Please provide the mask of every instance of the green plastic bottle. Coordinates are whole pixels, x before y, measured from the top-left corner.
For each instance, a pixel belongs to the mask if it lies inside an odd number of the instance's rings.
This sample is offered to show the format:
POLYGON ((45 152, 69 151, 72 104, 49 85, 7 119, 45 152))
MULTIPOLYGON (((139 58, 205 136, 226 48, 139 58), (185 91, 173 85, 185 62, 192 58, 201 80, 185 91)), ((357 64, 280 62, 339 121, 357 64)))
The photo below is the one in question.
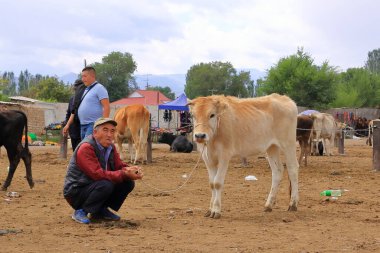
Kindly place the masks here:
POLYGON ((346 190, 336 189, 338 190, 325 190, 320 193, 321 196, 327 196, 338 197, 342 196, 342 195, 346 190))

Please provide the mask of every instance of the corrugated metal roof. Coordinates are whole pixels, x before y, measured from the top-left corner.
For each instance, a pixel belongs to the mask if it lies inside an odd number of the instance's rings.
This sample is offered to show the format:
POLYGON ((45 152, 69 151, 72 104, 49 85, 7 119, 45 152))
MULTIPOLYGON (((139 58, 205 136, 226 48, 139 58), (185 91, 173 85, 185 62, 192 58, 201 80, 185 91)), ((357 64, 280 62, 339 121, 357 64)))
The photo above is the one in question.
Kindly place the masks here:
POLYGON ((142 90, 138 90, 134 92, 129 96, 129 97, 118 100, 111 103, 111 105, 131 105, 135 104, 152 105, 158 105, 167 102, 172 101, 160 92, 158 91, 142 90))

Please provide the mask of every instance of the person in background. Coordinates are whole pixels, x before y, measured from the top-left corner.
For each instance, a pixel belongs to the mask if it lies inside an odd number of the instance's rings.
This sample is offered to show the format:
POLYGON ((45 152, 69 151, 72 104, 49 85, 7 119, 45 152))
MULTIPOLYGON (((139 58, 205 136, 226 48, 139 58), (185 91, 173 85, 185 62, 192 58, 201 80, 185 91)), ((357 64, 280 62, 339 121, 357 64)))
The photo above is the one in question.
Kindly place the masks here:
POLYGON ((93 133, 93 129, 94 123, 99 117, 109 117, 110 113, 110 106, 108 93, 105 87, 101 84, 96 81, 96 70, 92 67, 85 67, 82 71, 82 80, 86 88, 84 90, 77 104, 77 108, 70 117, 63 131, 66 135, 69 127, 73 120, 76 113, 78 117, 81 125, 81 136, 82 140, 87 136, 93 133))
POLYGON ((108 209, 110 208, 118 212, 129 193, 133 190, 135 185, 134 180, 142 179, 143 173, 140 167, 136 166, 129 166, 121 160, 119 155, 113 143, 117 123, 113 119, 101 117, 95 122, 93 134, 86 137, 75 150, 69 163, 67 172, 64 183, 63 193, 65 198, 70 205, 75 210, 71 218, 79 223, 90 224, 90 219, 121 220, 119 216, 108 209))
MULTIPOLYGON (((68 132, 71 142, 73 152, 79 143, 80 143, 81 139, 81 134, 80 129, 81 131, 79 119, 74 118, 74 119, 70 125, 69 124, 68 132)), ((82 80, 78 79, 74 83, 73 87, 75 94, 70 98, 67 110, 65 122, 65 126, 66 126, 68 121, 69 121, 71 114, 75 111, 74 108, 74 104, 76 93, 78 96, 78 92, 83 89, 84 84, 83 84, 82 80)))

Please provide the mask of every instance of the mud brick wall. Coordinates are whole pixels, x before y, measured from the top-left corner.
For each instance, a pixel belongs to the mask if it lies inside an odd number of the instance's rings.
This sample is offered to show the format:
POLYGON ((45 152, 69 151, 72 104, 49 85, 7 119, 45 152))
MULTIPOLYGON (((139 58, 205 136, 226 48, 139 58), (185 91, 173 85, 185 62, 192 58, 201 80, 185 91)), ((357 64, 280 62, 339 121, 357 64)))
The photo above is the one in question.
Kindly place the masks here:
POLYGON ((44 131, 45 123, 44 110, 40 108, 36 108, 25 105, 23 105, 15 103, 7 103, 1 102, 0 105, 0 111, 9 110, 16 110, 23 111, 26 115, 28 119, 28 132, 32 132, 40 136, 44 131))

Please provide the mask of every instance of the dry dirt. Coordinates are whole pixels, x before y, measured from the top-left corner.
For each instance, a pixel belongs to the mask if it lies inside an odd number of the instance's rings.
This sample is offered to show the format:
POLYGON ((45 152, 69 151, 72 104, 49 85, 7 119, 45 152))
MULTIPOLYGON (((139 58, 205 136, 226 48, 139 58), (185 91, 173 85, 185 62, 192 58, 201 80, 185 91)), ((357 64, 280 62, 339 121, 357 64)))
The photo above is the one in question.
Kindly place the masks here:
MULTIPOLYGON (((33 158, 33 174, 36 184, 34 189, 30 190, 24 177, 25 171, 23 163, 17 170, 8 192, 17 192, 21 196, 13 198, 6 197, 6 192, 0 192, 0 252, 305 252, 380 252, 380 173, 372 170, 372 149, 365 145, 365 140, 346 140, 345 155, 329 157, 309 157, 309 167, 301 167, 299 176, 300 188, 300 204, 297 212, 288 212, 288 177, 284 174, 276 206, 271 213, 264 212, 264 204, 270 188, 271 173, 265 158, 249 157, 249 167, 241 168, 239 159, 232 160, 226 179, 222 202, 222 217, 218 220, 202 217, 208 208, 210 197, 207 172, 202 159, 196 169, 199 152, 189 154, 169 153, 169 145, 153 144, 153 163, 143 166, 145 177, 143 181, 138 181, 135 189, 127 199, 119 213, 123 218, 118 222, 103 222, 85 225, 74 222, 71 218, 72 211, 62 196, 62 187, 68 161, 59 159, 59 147, 31 147, 33 158), (322 190, 331 188, 342 188, 350 190, 337 200, 331 201, 319 195, 322 190), (188 182, 181 189, 170 193, 160 192, 147 185, 164 190, 173 190, 182 185, 189 177, 194 167, 195 169, 188 182), (258 181, 245 181, 247 175, 257 176, 258 181)), ((2 183, 6 176, 7 161, 4 150, 0 162, 0 179, 2 183)))

